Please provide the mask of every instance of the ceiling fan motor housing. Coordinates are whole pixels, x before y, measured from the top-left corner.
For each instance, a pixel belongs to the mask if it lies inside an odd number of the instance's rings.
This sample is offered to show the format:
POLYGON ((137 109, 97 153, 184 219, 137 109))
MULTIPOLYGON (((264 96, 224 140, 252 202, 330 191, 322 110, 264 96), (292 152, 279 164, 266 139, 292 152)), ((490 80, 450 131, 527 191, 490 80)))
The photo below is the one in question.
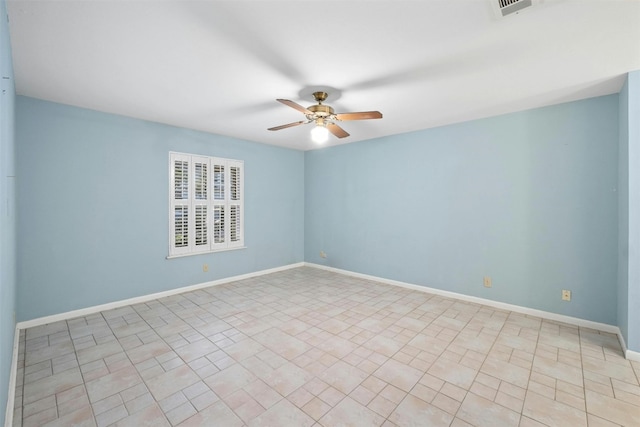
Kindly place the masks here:
POLYGON ((314 99, 319 103, 316 105, 312 105, 306 109, 313 114, 306 114, 307 120, 314 120, 318 122, 318 118, 322 122, 326 119, 332 119, 335 114, 334 109, 330 106, 321 104, 323 101, 327 99, 329 93, 325 92, 319 91, 313 93, 314 99))
POLYGON ((317 105, 313 105, 308 107, 307 109, 314 114, 308 114, 307 116, 310 120, 319 117, 326 117, 331 116, 335 114, 334 110, 331 106, 319 104, 317 105))

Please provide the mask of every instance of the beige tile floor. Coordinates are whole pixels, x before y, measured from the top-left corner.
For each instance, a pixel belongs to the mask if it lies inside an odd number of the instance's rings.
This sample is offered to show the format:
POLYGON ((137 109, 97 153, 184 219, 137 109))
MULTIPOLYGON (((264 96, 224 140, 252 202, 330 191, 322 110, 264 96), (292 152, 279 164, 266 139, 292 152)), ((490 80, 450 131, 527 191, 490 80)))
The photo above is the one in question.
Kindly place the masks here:
POLYGON ((625 360, 614 335, 328 272, 308 266, 28 329, 21 332, 14 426, 344 426, 563 426, 640 426, 640 364, 625 360))

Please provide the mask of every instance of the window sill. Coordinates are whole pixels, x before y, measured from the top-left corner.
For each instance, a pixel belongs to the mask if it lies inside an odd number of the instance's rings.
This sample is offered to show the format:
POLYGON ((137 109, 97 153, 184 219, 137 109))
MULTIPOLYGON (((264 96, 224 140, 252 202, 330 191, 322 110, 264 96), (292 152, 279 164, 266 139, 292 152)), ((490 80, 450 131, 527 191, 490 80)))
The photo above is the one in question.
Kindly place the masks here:
POLYGON ((166 259, 171 259, 187 257, 192 256, 202 255, 216 253, 245 249, 248 247, 244 246, 240 246, 240 247, 221 249, 216 250, 199 252, 195 253, 191 253, 175 255, 170 255, 165 258, 166 259))

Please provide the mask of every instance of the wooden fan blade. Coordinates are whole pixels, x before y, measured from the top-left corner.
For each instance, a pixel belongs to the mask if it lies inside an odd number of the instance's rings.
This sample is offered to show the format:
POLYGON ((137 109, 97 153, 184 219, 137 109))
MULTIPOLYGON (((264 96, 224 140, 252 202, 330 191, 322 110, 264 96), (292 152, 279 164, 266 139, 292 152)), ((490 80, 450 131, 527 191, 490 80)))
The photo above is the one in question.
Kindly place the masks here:
POLYGON ((326 127, 333 135, 339 138, 349 137, 348 136, 350 135, 346 131, 339 126, 333 123, 329 123, 326 127))
POLYGON ((270 131, 275 131, 291 127, 298 126, 298 125, 308 123, 308 121, 297 121, 299 122, 295 122, 287 124, 274 127, 270 128, 267 129, 270 131))
POLYGON ((345 113, 336 114, 336 119, 342 121, 357 120, 374 119, 378 119, 382 118, 382 113, 375 111, 369 111, 365 112, 361 112, 345 113))
POLYGON ((304 107, 292 101, 284 99, 277 99, 277 101, 282 103, 301 112, 306 115, 307 114, 313 114, 313 113, 304 107))

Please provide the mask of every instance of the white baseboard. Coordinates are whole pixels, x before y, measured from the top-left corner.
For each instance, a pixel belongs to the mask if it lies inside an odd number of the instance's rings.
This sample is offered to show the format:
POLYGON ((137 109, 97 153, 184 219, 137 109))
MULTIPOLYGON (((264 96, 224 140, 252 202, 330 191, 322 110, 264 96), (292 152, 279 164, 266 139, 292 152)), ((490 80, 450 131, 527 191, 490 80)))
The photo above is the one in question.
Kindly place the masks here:
POLYGON ((633 351, 628 349, 623 335, 622 334, 620 330, 618 333, 618 338, 622 348, 623 354, 624 354, 626 359, 638 362, 640 362, 640 352, 633 351))
POLYGON ((259 271, 230 277, 160 292, 90 307, 24 321, 17 323, 17 329, 23 329, 88 315, 125 306, 148 302, 152 300, 171 296, 212 286, 216 286, 232 282, 260 276, 290 269, 305 266, 304 262, 301 262, 259 271))
POLYGON ((8 396, 6 404, 5 421, 5 426, 11 427, 13 424, 13 419, 15 399, 15 392, 17 377, 17 367, 19 343, 20 330, 16 325, 14 333, 14 338, 12 358, 8 388, 8 396))
POLYGON ((625 358, 632 361, 639 362, 640 362, 640 352, 638 352, 630 350, 627 349, 625 353, 625 358))
MULTIPOLYGON (((496 301, 428 287, 379 277, 312 263, 305 262, 304 265, 350 276, 406 288, 419 291, 484 305, 500 309, 543 318, 546 319, 615 334, 621 338, 620 329, 616 326, 592 321, 531 308, 496 301)), ((627 355, 630 351, 623 347, 627 355)))

